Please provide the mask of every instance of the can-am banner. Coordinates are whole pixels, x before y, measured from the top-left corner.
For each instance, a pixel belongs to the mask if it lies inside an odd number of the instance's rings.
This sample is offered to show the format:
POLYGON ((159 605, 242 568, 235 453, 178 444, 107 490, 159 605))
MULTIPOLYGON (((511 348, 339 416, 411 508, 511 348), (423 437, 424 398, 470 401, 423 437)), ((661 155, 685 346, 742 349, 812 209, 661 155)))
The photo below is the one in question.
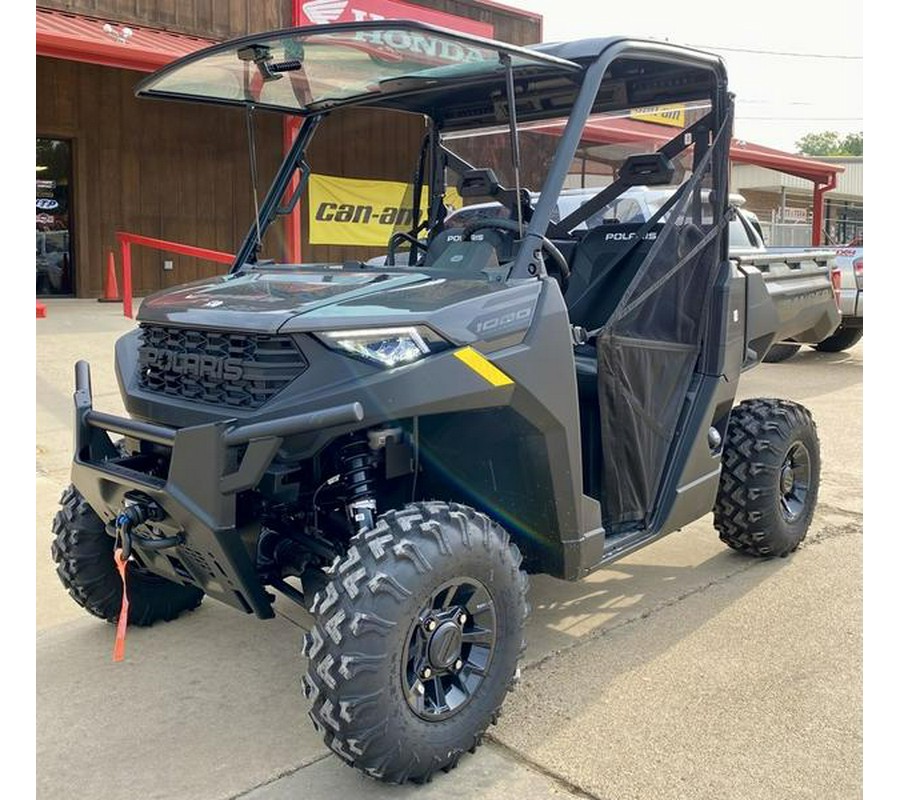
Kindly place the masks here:
MULTIPOLYGON (((309 243, 313 245, 340 245, 386 247, 393 232, 413 229, 412 186, 403 182, 365 180, 313 174, 309 179, 308 225, 309 243)), ((462 207, 462 200, 454 189, 448 189, 444 201, 452 209, 462 207)), ((426 186, 422 198, 422 215, 426 214, 428 193, 426 186)))
POLYGON ((385 20, 408 19, 431 24, 460 32, 493 39, 494 27, 490 24, 394 0, 294 0, 294 19, 301 25, 311 24, 315 25, 372 20, 385 20))

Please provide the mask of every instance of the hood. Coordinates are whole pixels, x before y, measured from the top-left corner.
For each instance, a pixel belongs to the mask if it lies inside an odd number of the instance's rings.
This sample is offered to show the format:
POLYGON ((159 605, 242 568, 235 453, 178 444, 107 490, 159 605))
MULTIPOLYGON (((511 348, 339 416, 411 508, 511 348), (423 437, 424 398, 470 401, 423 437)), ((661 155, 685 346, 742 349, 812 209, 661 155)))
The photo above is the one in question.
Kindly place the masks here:
POLYGON ((424 317, 446 306, 497 291, 501 285, 480 279, 449 280, 420 273, 389 271, 382 267, 355 270, 319 266, 289 269, 255 270, 210 278, 154 294, 142 301, 138 317, 139 322, 221 330, 248 330, 271 333, 281 330, 326 329, 352 320, 398 321, 424 317))
POLYGON ((292 317, 342 300, 355 299, 428 280, 426 275, 415 273, 393 273, 381 269, 350 271, 331 268, 272 271, 256 270, 205 279, 151 295, 142 302, 137 321, 229 330, 238 329, 274 332, 292 317))

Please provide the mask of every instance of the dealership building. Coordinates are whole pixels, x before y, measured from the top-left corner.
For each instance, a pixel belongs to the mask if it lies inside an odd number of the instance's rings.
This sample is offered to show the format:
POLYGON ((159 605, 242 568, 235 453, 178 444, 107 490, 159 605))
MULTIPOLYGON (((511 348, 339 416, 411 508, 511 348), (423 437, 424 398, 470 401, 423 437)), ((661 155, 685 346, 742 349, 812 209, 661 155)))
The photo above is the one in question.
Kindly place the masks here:
MULTIPOLYGON (((38 296, 100 297, 113 253, 121 277, 123 242, 130 242, 133 290, 137 296, 222 272, 253 222, 254 204, 246 113, 236 108, 136 99, 133 89, 148 73, 210 44, 250 33, 304 25, 398 18, 413 19, 461 32, 524 45, 542 41, 542 17, 490 0, 241 0, 237 2, 98 0, 38 0, 36 11, 36 211, 38 296)), ((344 203, 327 199, 403 190, 415 168, 423 133, 422 120, 366 109, 336 111, 329 121, 329 136, 314 138, 307 155, 313 174, 296 207, 269 239, 262 255, 284 261, 345 261, 383 253, 387 242, 371 219, 356 220, 357 240, 340 214, 344 203)), ((862 226, 862 164, 805 158, 735 141, 732 147, 732 186, 779 238, 785 225, 806 226, 808 244, 823 230, 827 239, 849 239, 862 226)), ((627 145, 637 152, 670 139, 680 111, 661 109, 638 118, 610 121, 590 129, 597 146, 627 145)), ((297 130, 296 123, 260 109, 252 116, 260 198, 297 130)), ((388 232, 408 214, 401 197, 377 218, 388 232)))

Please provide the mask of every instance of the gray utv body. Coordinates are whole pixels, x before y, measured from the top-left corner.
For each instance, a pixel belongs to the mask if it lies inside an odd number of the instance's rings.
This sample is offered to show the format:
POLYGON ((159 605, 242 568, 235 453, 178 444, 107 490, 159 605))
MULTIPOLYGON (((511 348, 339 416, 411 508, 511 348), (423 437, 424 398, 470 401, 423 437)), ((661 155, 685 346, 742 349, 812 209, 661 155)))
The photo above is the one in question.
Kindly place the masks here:
MULTIPOLYGON (((277 31, 217 45, 162 69, 139 85, 138 95, 275 110, 303 118, 302 125, 228 274, 153 295, 142 302, 137 327, 116 345, 116 371, 129 419, 93 410, 88 365, 76 368, 74 486, 113 537, 132 524, 132 556, 141 569, 265 618, 273 617, 273 588, 322 615, 340 598, 356 599, 355 558, 381 558, 367 536, 396 524, 410 503, 427 517, 433 500, 451 504, 447 513, 502 526, 524 557, 523 570, 574 580, 710 512, 716 501, 729 418, 742 370, 757 363, 780 333, 761 274, 728 261, 728 149, 733 111, 723 63, 714 55, 658 42, 611 38, 519 48, 408 22, 377 22, 277 31), (297 203, 310 170, 304 156, 316 129, 329 113, 351 106, 424 114, 426 137, 415 182, 414 225, 391 244, 388 265, 271 263, 260 260, 260 234, 297 203), (654 153, 632 155, 597 197, 560 221, 553 213, 589 115, 665 103, 704 104, 705 112, 654 153), (443 136, 463 129, 519 126, 567 116, 542 185, 512 190, 444 148, 443 136), (641 223, 616 223, 585 231, 578 223, 630 187, 673 183, 673 160, 684 152, 690 174, 659 215, 641 223), (459 193, 475 202, 500 200, 523 221, 487 230, 445 230, 442 197, 449 169, 460 174, 459 193), (328 80, 328 52, 336 47, 348 64, 359 55, 369 72, 337 90, 328 80), (407 265, 392 265, 394 245, 405 238, 412 248, 407 265)), ((315 628, 307 651, 323 693, 336 679, 320 648, 335 637, 334 619, 315 628)), ((361 759, 340 735, 329 733, 332 748, 348 760, 361 759)), ((391 589, 390 574, 369 570, 368 590, 391 589)), ((366 770, 398 781, 419 773, 367 765, 366 770)), ((443 617, 429 653, 456 637, 443 617)), ((329 717, 316 687, 316 720, 329 717)), ((409 554, 402 538, 393 552, 409 554)))

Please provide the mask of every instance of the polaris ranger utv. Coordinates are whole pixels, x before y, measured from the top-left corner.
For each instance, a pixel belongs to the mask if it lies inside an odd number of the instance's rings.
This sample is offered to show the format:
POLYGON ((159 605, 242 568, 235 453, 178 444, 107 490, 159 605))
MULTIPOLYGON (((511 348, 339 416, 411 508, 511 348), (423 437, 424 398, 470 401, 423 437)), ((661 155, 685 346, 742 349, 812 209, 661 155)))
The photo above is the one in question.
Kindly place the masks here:
MULTIPOLYGON (((117 376, 130 419, 93 410, 89 366, 76 364, 73 478, 54 523, 53 555, 63 584, 84 609, 106 620, 148 625, 196 608, 204 594, 266 620, 277 593, 305 606, 315 619, 303 643, 310 716, 332 750, 348 763, 388 782, 423 781, 477 747, 515 679, 523 649, 529 572, 576 580, 714 510, 714 524, 725 544, 751 556, 787 556, 805 537, 816 503, 820 464, 815 426, 807 409, 785 400, 759 399, 733 406, 739 378, 779 337, 780 318, 757 270, 728 260, 728 157, 733 106, 722 61, 710 54, 656 42, 611 38, 520 48, 400 20, 293 29, 245 37, 186 56, 140 83, 140 96, 234 105, 300 116, 302 122, 228 274, 153 295, 140 306, 139 327, 116 343, 117 376), (386 263, 286 264, 261 258, 267 230, 294 207, 312 170, 306 159, 314 135, 327 135, 329 119, 361 106, 419 120, 409 225, 388 238, 386 263), (672 193, 651 218, 637 224, 614 216, 593 227, 580 224, 635 186, 670 187, 672 193), (500 201, 509 213, 456 228, 444 227, 450 195, 471 203, 500 201), (675 103, 683 118, 649 146, 630 110, 675 103), (553 211, 563 186, 590 179, 603 189, 563 218, 553 211), (131 610, 122 616, 124 579, 131 610)), ((832 296, 825 267, 808 284, 810 297, 832 296)), ((836 314, 808 324, 833 328, 836 314)))

